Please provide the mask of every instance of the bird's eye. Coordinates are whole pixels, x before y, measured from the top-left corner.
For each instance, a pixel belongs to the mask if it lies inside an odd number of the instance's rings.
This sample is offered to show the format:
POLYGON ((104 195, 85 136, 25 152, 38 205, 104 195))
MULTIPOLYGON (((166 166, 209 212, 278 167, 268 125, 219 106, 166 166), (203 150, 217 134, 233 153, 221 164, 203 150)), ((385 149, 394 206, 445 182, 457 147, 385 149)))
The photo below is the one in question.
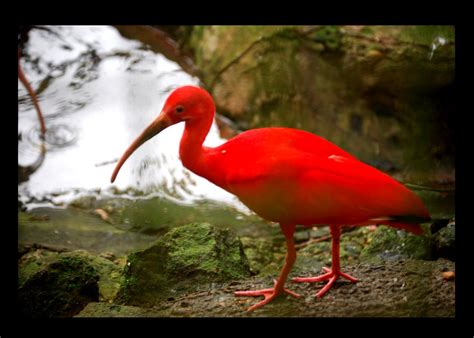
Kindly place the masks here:
POLYGON ((178 106, 175 108, 175 112, 179 114, 183 112, 184 112, 184 107, 182 106, 178 106))

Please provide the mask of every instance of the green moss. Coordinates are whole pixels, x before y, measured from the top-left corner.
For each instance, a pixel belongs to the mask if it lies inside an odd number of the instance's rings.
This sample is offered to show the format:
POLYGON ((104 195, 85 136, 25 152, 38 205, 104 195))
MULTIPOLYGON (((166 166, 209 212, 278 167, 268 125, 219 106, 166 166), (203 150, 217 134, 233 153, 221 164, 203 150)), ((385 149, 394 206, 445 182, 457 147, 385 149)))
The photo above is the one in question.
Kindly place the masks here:
POLYGON ((343 36, 341 32, 339 27, 335 26, 321 26, 310 35, 314 41, 323 43, 328 49, 334 51, 340 49, 342 46, 343 41, 342 38, 343 36))
POLYGON ((333 142, 360 157, 365 161, 378 159, 382 156, 392 161, 397 168, 409 167, 426 173, 426 168, 432 170, 434 161, 452 164, 454 157, 440 160, 433 153, 433 148, 449 149, 450 143, 444 126, 442 114, 446 114, 444 103, 440 104, 439 91, 454 82, 454 26, 367 26, 363 27, 343 26, 290 27, 231 27, 203 28, 204 33, 195 39, 203 55, 202 64, 197 65, 203 70, 203 82, 209 85, 218 77, 211 89, 219 112, 237 120, 241 129, 275 126, 295 127, 313 132, 333 142), (347 122, 354 112, 361 115, 363 126, 359 132, 353 132, 347 122), (432 56, 432 43, 438 37, 444 37, 447 43, 439 46, 432 56), (237 60, 223 73, 219 72, 233 60, 237 60), (241 55, 250 45, 251 49, 246 55, 241 55))
POLYGON ((19 307, 21 314, 27 317, 58 317, 71 316, 78 313, 89 301, 98 301, 98 287, 97 282, 99 278, 97 272, 84 258, 71 253, 51 255, 44 257, 37 253, 34 253, 22 259, 19 267, 20 273, 20 280, 18 292, 18 297, 19 307), (35 256, 39 260, 35 263, 35 256))
POLYGON ((412 258, 415 259, 431 259, 432 252, 431 247, 431 241, 430 236, 426 235, 419 236, 400 230, 389 227, 380 226, 371 236, 369 245, 362 250, 361 259, 369 261, 388 260, 395 260, 412 258))
POLYGON ((104 258, 90 254, 85 251, 75 251, 71 253, 62 254, 62 259, 81 259, 86 260, 97 273, 99 276, 98 284, 99 290, 99 301, 112 301, 115 297, 123 280, 122 272, 123 268, 120 266, 104 258), (67 256, 72 255, 74 256, 67 256))
POLYGON ((21 211, 18 211, 18 220, 19 224, 22 224, 30 220, 30 216, 25 212, 21 211))
POLYGON ((454 26, 445 26, 439 25, 437 26, 424 25, 420 26, 407 26, 402 29, 400 33, 400 39, 403 41, 431 46, 431 45, 435 40, 436 38, 441 37, 445 39, 449 42, 453 42, 455 37, 455 33, 454 26))
POLYGON ((40 271, 43 265, 40 263, 35 261, 31 261, 24 264, 19 271, 19 278, 18 282, 20 287, 30 278, 35 274, 40 271))
POLYGON ((250 270, 255 274, 258 274, 264 270, 266 266, 275 262, 275 258, 273 253, 274 249, 272 243, 268 240, 257 238, 242 237, 241 239, 244 249, 245 254, 249 261, 250 270))
POLYGON ((213 271, 211 267, 215 267, 214 261, 206 260, 206 256, 211 253, 216 244, 215 239, 210 236, 211 226, 207 224, 199 226, 188 226, 175 228, 169 232, 163 237, 162 242, 169 250, 169 267, 172 269, 188 269, 192 267, 202 268, 206 271, 213 271))
POLYGON ((124 279, 117 298, 120 303, 134 305, 152 305, 158 300, 186 292, 190 292, 210 283, 242 278, 249 276, 249 266, 240 241, 228 230, 220 230, 207 223, 191 223, 171 230, 146 249, 130 254, 124 272, 124 279))
POLYGON ((173 229, 163 236, 160 242, 168 251, 167 269, 176 273, 186 273, 190 270, 196 271, 197 270, 207 273, 218 275, 225 278, 237 278, 242 276, 242 271, 235 271, 231 268, 242 260, 239 244, 230 239, 228 230, 222 230, 217 232, 215 228, 207 223, 192 223, 187 225, 173 229))

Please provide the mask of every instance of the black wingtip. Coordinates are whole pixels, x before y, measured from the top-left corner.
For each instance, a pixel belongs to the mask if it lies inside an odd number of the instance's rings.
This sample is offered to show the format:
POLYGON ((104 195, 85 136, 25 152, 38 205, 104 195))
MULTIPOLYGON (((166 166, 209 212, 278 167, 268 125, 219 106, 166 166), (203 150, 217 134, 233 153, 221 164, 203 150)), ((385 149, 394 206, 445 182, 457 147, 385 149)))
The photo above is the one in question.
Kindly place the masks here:
POLYGON ((389 216, 391 220, 392 221, 402 223, 415 224, 426 223, 432 220, 431 219, 430 217, 425 217, 413 215, 396 215, 394 216, 389 216))

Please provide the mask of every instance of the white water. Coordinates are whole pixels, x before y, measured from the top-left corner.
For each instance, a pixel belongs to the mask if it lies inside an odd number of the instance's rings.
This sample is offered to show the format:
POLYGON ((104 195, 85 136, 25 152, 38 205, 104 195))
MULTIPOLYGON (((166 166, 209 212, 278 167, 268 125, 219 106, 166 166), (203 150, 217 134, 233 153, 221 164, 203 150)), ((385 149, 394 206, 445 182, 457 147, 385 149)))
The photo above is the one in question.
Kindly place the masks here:
MULTIPOLYGON (((31 30, 26 52, 32 60, 38 59, 37 67, 23 59, 21 64, 28 79, 36 90, 47 76, 52 77, 47 87, 39 96, 47 127, 65 138, 65 146, 47 145, 48 150, 42 166, 19 186, 19 198, 27 202, 31 196, 40 199, 46 195, 55 202, 66 202, 78 194, 97 189, 110 192, 110 178, 117 159, 142 130, 157 116, 169 92, 176 87, 187 84, 198 84, 198 80, 188 75, 175 63, 149 50, 139 42, 123 38, 115 28, 106 26, 68 26, 64 27, 47 27, 52 31, 31 30), (94 66, 92 49, 101 60, 94 66), (66 70, 61 70, 57 65, 63 65, 66 70)), ((167 196, 185 204, 201 199, 210 199, 233 205, 243 211, 247 210, 234 196, 188 171, 181 164, 178 153, 179 142, 184 126, 180 124, 169 128, 145 144, 131 156, 122 168, 114 184, 121 189, 131 187, 152 195, 167 196)), ((38 135, 39 125, 34 108, 22 84, 18 80, 19 114, 18 132, 23 135, 18 148, 19 164, 25 166, 33 163, 39 154, 38 135)), ((215 122, 205 142, 206 146, 216 146, 224 142, 219 136, 215 122)), ((39 206, 36 201, 28 207, 39 206)))

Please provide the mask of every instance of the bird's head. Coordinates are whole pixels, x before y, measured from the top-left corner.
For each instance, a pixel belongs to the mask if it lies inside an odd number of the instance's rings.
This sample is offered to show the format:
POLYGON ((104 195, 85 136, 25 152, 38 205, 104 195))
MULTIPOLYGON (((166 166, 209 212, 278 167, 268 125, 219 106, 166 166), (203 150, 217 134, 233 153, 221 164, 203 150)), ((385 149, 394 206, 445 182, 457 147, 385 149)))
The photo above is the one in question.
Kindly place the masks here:
POLYGON ((161 112, 158 116, 135 140, 124 153, 118 162, 112 175, 111 182, 113 183, 121 167, 134 151, 140 147, 144 143, 168 127, 177 123, 182 122, 192 125, 204 121, 211 123, 215 112, 215 108, 213 100, 210 94, 202 88, 194 86, 183 86, 176 89, 170 94, 165 103, 161 112))
POLYGON ((210 94, 205 90, 199 87, 193 86, 183 86, 174 90, 168 97, 158 118, 162 115, 173 124, 185 121, 193 122, 211 118, 214 116, 215 108, 213 100, 210 94))

